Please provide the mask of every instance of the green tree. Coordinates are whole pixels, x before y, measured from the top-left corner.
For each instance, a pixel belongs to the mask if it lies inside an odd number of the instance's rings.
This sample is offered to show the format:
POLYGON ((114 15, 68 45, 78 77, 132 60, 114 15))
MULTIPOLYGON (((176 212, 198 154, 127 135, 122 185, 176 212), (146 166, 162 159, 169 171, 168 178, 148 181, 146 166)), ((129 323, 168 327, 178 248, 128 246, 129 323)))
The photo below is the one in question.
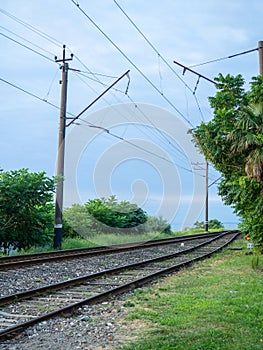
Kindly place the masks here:
POLYGON ((112 196, 107 199, 103 198, 92 199, 82 206, 77 204, 75 204, 70 208, 65 209, 63 214, 65 219, 74 231, 67 230, 66 235, 73 235, 75 231, 82 236, 91 236, 97 233, 124 233, 124 229, 126 233, 139 233, 143 231, 143 224, 147 221, 147 216, 145 212, 135 204, 125 201, 118 202, 116 196, 112 196))
POLYGON ((263 182, 263 76, 252 78, 249 91, 245 91, 244 86, 244 80, 241 75, 234 77, 230 75, 223 77, 220 73, 219 77, 215 78, 218 90, 215 96, 209 98, 210 104, 214 111, 214 116, 212 120, 207 123, 202 123, 197 127, 191 131, 195 142, 204 154, 207 160, 214 164, 215 168, 222 173, 223 177, 219 187, 219 193, 227 204, 232 206, 237 214, 243 219, 242 228, 247 235, 249 233, 257 247, 263 252, 263 201, 262 203, 263 182))
POLYGON ((50 236, 53 225, 53 202, 54 180, 47 177, 45 172, 35 173, 31 173, 26 169, 4 172, 0 172, 0 246, 4 251, 4 253, 8 253, 10 249, 26 249, 38 245, 44 245, 50 240, 50 236))
POLYGON ((112 196, 108 199, 103 198, 99 199, 90 200, 84 205, 90 215, 94 220, 94 229, 109 232, 116 232, 116 229, 132 229, 126 232, 137 233, 142 231, 143 227, 141 226, 147 221, 147 216, 145 212, 135 204, 131 203, 127 201, 122 201, 118 203, 115 196, 112 196))
MULTIPOLYGON (((208 222, 208 227, 211 229, 223 229, 224 227, 223 225, 219 220, 215 219, 210 219, 208 222)), ((203 230, 205 226, 204 221, 200 222, 196 221, 194 224, 194 228, 196 229, 203 230)))
POLYGON ((163 217, 159 216, 160 217, 153 216, 149 216, 147 217, 147 221, 145 224, 145 231, 148 232, 152 232, 170 234, 171 232, 171 226, 163 217))
POLYGON ((83 205, 78 204, 74 204, 69 208, 64 209, 63 214, 63 238, 70 237, 75 237, 79 235, 83 237, 92 236, 96 233, 94 222, 86 207, 83 205))

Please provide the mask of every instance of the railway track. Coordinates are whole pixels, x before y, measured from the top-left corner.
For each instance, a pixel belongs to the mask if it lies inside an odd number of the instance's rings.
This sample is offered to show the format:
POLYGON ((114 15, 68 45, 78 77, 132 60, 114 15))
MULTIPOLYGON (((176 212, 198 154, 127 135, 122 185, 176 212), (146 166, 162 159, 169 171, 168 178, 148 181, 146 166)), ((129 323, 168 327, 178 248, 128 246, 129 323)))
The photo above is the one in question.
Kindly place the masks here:
POLYGON ((131 290, 146 284, 159 277, 180 270, 180 269, 201 259, 207 258, 227 245, 239 236, 239 232, 236 231, 232 232, 226 232, 212 237, 208 240, 193 247, 172 253, 146 260, 141 260, 135 263, 120 266, 66 281, 57 283, 28 291, 18 293, 0 298, 0 339, 6 338, 18 333, 30 326, 56 316, 70 313, 84 305, 97 303, 108 298, 131 290))
POLYGON ((101 246, 90 248, 84 248, 50 252, 30 254, 2 257, 0 259, 0 270, 4 270, 23 267, 31 265, 41 264, 46 262, 67 260, 71 258, 80 258, 84 257, 118 253, 120 252, 136 250, 142 248, 158 246, 190 241, 195 240, 202 238, 211 238, 219 235, 229 231, 220 231, 222 232, 217 232, 201 234, 197 234, 156 240, 146 241, 125 244, 106 246, 101 246))

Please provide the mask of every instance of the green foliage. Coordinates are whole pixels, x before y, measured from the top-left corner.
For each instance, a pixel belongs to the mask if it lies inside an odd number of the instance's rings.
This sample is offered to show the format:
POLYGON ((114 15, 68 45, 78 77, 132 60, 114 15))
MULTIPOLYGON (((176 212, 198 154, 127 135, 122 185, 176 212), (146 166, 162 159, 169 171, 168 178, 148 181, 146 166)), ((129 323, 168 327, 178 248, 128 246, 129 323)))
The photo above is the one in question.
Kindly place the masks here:
POLYGON ((116 196, 112 196, 107 199, 103 198, 90 200, 83 206, 76 204, 64 211, 64 217, 68 223, 74 230, 71 235, 74 235, 74 231, 83 236, 92 236, 99 233, 124 233, 124 229, 127 234, 135 234, 143 231, 143 225, 146 221, 147 217, 145 212, 135 204, 125 201, 117 202, 116 196))
POLYGON ((35 173, 31 173, 26 169, 4 172, 0 172, 0 246, 6 254, 11 248, 20 250, 29 248, 36 245, 44 245, 50 240, 50 233, 53 227, 53 206, 52 202, 54 187, 54 180, 47 177, 45 172, 35 173))
POLYGON ((95 235, 108 234, 122 234, 124 233, 133 235, 153 232, 158 233, 171 234, 171 226, 163 217, 157 217, 147 216, 145 212, 135 204, 125 201, 118 202, 115 195, 109 198, 91 199, 84 205, 75 204, 71 207, 64 210, 63 215, 64 219, 63 230, 63 237, 75 237, 79 235, 83 237, 94 237, 95 235))
POLYGON ((148 216, 145 225, 145 231, 148 232, 153 232, 169 234, 171 233, 171 226, 164 218, 160 216, 158 217, 152 216, 148 216))
POLYGON ((73 238, 67 237, 66 238, 63 236, 62 248, 63 250, 74 249, 84 248, 88 248, 96 246, 97 245, 93 243, 86 239, 78 237, 73 238))
MULTIPOLYGON (((224 228, 223 224, 218 220, 216 219, 212 219, 208 221, 208 225, 209 229, 222 229, 224 228)), ((200 230, 204 229, 205 223, 204 225, 204 221, 200 222, 196 221, 194 224, 194 228, 197 229, 202 229, 200 230)))
POLYGON ((96 230, 95 230, 92 217, 89 213, 86 207, 79 204, 74 204, 69 208, 64 209, 63 214, 63 238, 73 238, 79 235, 83 237, 89 236, 90 237, 96 234, 96 230))
POLYGON ((135 204, 133 204, 127 201, 122 201, 118 203, 115 196, 112 196, 108 199, 103 198, 90 200, 85 204, 85 208, 93 220, 93 226, 96 231, 106 232, 111 233, 121 229, 133 229, 129 231, 132 233, 137 233, 142 231, 142 226, 145 222, 147 218, 146 213, 140 208, 135 204))
POLYGON ((216 169, 222 173, 223 178, 219 186, 219 193, 227 204, 232 206, 237 214, 243 219, 241 227, 245 233, 249 233, 258 249, 263 253, 263 222, 262 218, 263 212, 263 125, 263 77, 253 77, 250 91, 246 92, 243 87, 244 81, 240 74, 235 77, 228 75, 224 78, 221 74, 216 78, 218 91, 215 97, 209 97, 211 106, 214 110, 214 116, 212 120, 207 123, 202 123, 197 127, 191 131, 195 143, 205 155, 207 160, 214 164, 216 169))

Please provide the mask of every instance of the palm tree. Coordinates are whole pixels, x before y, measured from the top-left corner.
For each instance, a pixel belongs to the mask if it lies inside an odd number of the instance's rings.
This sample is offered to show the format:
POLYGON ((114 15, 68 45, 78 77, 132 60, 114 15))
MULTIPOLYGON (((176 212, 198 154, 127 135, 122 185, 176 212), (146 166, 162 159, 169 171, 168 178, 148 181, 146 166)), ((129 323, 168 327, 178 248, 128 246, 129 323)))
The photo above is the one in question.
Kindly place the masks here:
POLYGON ((263 186, 263 146, 263 104, 251 104, 250 106, 246 106, 238 115, 233 129, 228 135, 226 139, 232 143, 230 150, 230 154, 233 156, 240 154, 245 157, 245 172, 249 178, 255 178, 257 182, 262 182, 263 186))

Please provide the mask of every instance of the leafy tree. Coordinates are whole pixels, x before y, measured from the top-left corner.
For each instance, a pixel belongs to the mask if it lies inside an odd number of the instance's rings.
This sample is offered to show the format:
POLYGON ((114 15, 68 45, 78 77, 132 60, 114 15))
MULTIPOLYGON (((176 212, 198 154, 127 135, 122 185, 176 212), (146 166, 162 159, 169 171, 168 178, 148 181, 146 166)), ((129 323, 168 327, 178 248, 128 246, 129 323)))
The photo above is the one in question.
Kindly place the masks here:
POLYGON ((143 229, 143 225, 146 221, 147 217, 145 212, 135 204, 125 201, 117 202, 116 196, 112 196, 107 199, 103 198, 90 200, 83 206, 75 204, 70 208, 64 210, 64 217, 73 230, 83 236, 91 236, 97 233, 121 233, 126 229, 130 229, 125 231, 127 233, 140 233, 143 229))
POLYGON ((214 116, 212 120, 207 123, 202 123, 197 127, 191 131, 195 142, 204 154, 207 160, 214 164, 215 168, 222 173, 223 178, 219 186, 219 193, 227 204, 231 205, 235 211, 243 220, 242 225, 242 229, 252 237, 257 247, 263 252, 263 201, 262 197, 263 189, 263 82, 263 76, 253 77, 250 86, 250 91, 245 92, 244 85, 244 80, 241 75, 234 77, 230 75, 224 77, 220 74, 216 79, 218 92, 215 97, 209 97, 210 104, 214 111, 214 116))
POLYGON ((35 173, 31 173, 26 169, 4 172, 0 172, 0 247, 4 249, 4 253, 8 253, 11 248, 16 249, 26 249, 33 246, 46 244, 50 239, 50 234, 53 227, 53 206, 52 202, 54 187, 54 180, 47 177, 45 172, 35 173))
POLYGON ((63 238, 70 237, 75 237, 79 235, 83 237, 87 236, 91 236, 97 232, 94 228, 94 221, 88 211, 86 207, 79 204, 74 204, 69 208, 64 209, 63 214, 63 238))
MULTIPOLYGON (((208 221, 208 227, 211 229, 222 229, 224 228, 223 224, 218 220, 216 219, 212 219, 208 221)), ((203 230, 205 226, 204 221, 200 222, 196 221, 194 224, 194 228, 197 229, 203 230)))
POLYGON ((84 205, 90 215, 94 219, 94 224, 95 228, 103 231, 110 232, 116 232, 116 229, 124 229, 129 228, 132 233, 143 231, 141 225, 145 223, 147 217, 145 212, 135 204, 131 203, 127 201, 122 201, 118 203, 115 196, 112 196, 108 199, 103 198, 99 199, 90 200, 84 205))
POLYGON ((159 216, 160 217, 152 216, 148 216, 145 225, 145 231, 148 232, 155 232, 162 233, 160 232, 167 234, 171 233, 171 226, 163 217, 159 216))

